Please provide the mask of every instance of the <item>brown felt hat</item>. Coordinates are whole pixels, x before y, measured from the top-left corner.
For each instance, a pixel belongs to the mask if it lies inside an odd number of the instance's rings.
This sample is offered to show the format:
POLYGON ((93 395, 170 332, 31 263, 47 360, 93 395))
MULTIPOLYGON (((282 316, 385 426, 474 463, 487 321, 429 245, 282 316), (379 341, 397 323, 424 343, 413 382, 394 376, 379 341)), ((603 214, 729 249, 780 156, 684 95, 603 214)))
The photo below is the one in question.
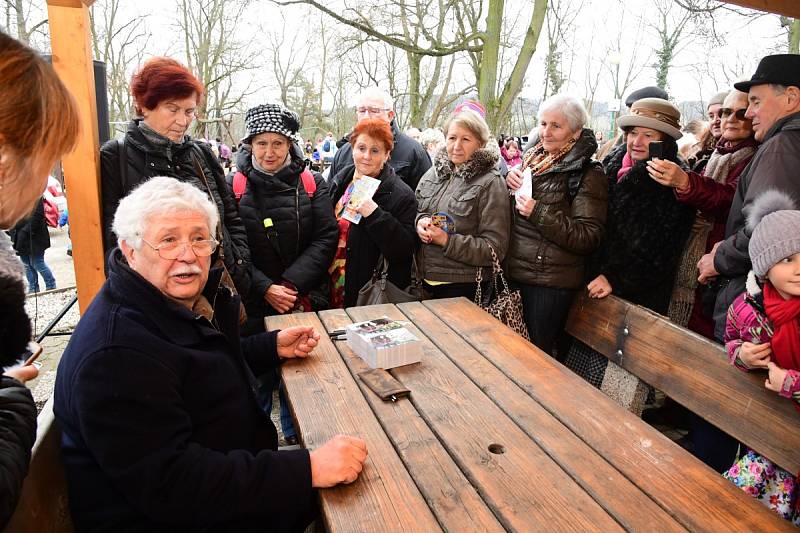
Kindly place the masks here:
POLYGON ((625 130, 632 127, 645 127, 659 131, 677 140, 683 136, 680 130, 680 112, 677 107, 668 101, 658 98, 643 98, 633 103, 629 115, 622 116, 619 120, 619 127, 625 130))

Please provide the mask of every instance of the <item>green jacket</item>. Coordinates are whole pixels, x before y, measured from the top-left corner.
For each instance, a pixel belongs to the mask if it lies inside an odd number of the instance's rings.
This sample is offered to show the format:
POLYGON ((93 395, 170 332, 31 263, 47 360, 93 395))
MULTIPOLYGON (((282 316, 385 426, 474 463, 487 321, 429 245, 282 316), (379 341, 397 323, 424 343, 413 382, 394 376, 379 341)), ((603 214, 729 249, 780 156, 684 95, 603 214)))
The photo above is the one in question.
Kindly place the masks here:
POLYGON ((508 246, 510 231, 510 211, 508 205, 508 190, 497 169, 499 154, 497 150, 483 148, 476 151, 469 161, 457 168, 450 162, 444 148, 436 154, 433 167, 424 174, 416 189, 419 213, 417 219, 439 212, 449 214, 455 223, 455 229, 444 247, 423 243, 418 251, 418 263, 422 269, 424 279, 436 281, 457 282, 475 282, 477 267, 484 267, 483 278, 490 279, 492 260, 490 246, 494 249, 500 261, 504 259, 508 246))

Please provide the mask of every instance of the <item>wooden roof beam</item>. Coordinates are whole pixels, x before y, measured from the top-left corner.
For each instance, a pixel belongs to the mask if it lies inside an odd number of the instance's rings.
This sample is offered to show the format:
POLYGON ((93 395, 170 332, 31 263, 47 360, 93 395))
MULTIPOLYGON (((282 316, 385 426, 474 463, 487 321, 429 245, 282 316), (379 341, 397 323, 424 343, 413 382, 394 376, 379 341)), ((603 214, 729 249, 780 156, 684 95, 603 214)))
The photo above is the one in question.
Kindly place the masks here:
POLYGON ((800 1, 796 0, 724 0, 728 3, 759 10, 783 15, 794 18, 800 18, 800 1))

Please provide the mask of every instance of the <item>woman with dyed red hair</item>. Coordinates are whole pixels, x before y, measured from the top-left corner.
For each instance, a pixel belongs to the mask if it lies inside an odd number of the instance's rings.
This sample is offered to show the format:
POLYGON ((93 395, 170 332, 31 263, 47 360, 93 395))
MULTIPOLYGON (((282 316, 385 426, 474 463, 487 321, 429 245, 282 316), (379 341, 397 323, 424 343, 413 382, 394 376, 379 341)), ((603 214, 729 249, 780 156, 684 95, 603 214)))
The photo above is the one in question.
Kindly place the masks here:
POLYGON ((389 124, 382 120, 366 118, 358 122, 350 137, 354 161, 340 170, 330 180, 330 189, 339 227, 339 237, 337 251, 330 269, 332 288, 331 308, 355 306, 359 290, 369 281, 381 257, 388 261, 388 280, 401 288, 410 284, 411 263, 416 241, 414 225, 417 203, 413 192, 408 185, 401 180, 387 163, 394 145, 394 138, 389 124), (380 180, 380 184, 371 199, 362 200, 355 208, 362 217, 359 223, 355 224, 342 217, 357 181, 366 176, 380 180))
POLYGON ((220 215, 222 245, 220 249, 226 266, 238 291, 246 295, 250 285, 249 263, 250 258, 246 234, 238 213, 235 201, 225 182, 224 172, 207 144, 193 140, 187 135, 205 91, 201 82, 184 66, 171 58, 155 57, 146 62, 130 81, 137 117, 131 121, 123 140, 111 140, 101 147, 101 173, 104 244, 107 253, 116 246, 116 238, 111 229, 114 214, 120 200, 139 184, 154 176, 167 176, 191 183, 208 194, 216 205, 220 215))

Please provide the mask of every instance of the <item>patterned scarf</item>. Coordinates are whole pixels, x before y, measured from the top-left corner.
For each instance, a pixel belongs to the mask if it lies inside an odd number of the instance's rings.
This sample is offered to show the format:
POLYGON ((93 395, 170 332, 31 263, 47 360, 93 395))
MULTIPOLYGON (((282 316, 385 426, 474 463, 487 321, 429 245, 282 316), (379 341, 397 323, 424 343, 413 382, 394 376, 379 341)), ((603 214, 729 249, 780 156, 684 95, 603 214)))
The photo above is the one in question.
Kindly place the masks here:
POLYGON ((353 191, 357 178, 354 177, 337 203, 335 207, 335 213, 339 229, 339 236, 336 250, 334 258, 328 272, 331 280, 331 294, 330 309, 343 308, 344 304, 345 275, 346 259, 347 254, 346 249, 351 223, 346 219, 341 217, 353 191))
MULTIPOLYGON (((698 283, 697 278, 697 264, 701 257, 705 254, 707 241, 714 224, 714 218, 698 211, 695 218, 694 223, 678 264, 678 269, 673 286, 671 299, 668 311, 668 316, 673 322, 686 327, 692 314, 695 300, 695 291, 698 283)), ((736 145, 729 145, 721 142, 710 158, 703 173, 704 177, 710 178, 717 183, 723 184, 727 182, 731 170, 755 153, 755 143, 748 139, 736 145)))
POLYGON ((541 140, 531 149, 525 154, 523 168, 530 168, 533 175, 540 175, 545 173, 564 158, 572 149, 577 141, 577 139, 570 139, 567 144, 554 154, 545 151, 541 140))

